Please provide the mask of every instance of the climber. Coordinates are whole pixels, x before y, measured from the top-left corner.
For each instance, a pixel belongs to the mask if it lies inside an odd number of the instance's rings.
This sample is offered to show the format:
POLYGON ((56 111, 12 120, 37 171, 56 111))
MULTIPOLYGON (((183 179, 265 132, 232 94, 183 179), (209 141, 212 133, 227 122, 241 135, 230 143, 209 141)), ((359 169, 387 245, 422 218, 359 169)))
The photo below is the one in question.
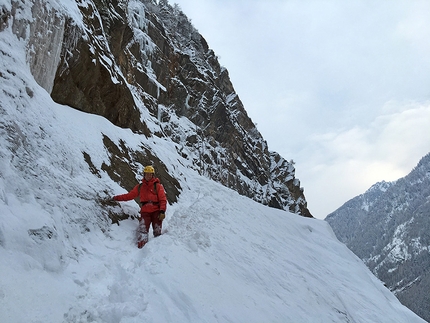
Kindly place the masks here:
POLYGON ((137 185, 128 193, 114 196, 112 199, 116 201, 128 201, 139 197, 139 201, 141 206, 139 224, 137 231, 137 238, 138 248, 142 248, 148 241, 148 234, 151 223, 154 237, 161 235, 162 227, 162 222, 165 217, 165 215, 167 200, 163 185, 160 183, 159 179, 155 177, 155 171, 153 166, 146 166, 144 169, 144 177, 141 183, 137 185))

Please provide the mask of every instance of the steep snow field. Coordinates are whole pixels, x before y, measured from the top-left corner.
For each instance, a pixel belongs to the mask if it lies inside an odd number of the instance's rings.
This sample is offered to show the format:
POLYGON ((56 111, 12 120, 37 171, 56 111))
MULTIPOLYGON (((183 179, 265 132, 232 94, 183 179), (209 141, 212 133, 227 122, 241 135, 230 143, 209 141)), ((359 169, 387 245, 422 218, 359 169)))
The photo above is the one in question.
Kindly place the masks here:
MULTIPOLYGON (((399 302, 344 245, 337 241, 325 221, 304 218, 282 211, 268 208, 198 175, 187 167, 188 162, 177 155, 174 143, 156 137, 146 138, 116 127, 101 117, 90 115, 53 103, 48 94, 36 84, 25 62, 24 45, 7 30, 0 33, 0 318, 0 322, 11 323, 105 322, 109 323, 126 322, 359 322, 424 322, 399 302), (180 181, 183 190, 178 202, 168 208, 162 237, 152 238, 142 250, 136 248, 134 238, 137 220, 124 220, 119 225, 111 224, 105 211, 99 205, 99 199, 125 192, 101 170, 101 165, 110 161, 102 141, 103 133, 116 143, 123 139, 130 148, 148 147, 167 165, 169 172, 180 181), (82 153, 88 153, 100 176, 92 175, 82 153)), ((131 215, 137 215, 138 207, 133 201, 112 208, 117 211, 123 210, 131 215)))

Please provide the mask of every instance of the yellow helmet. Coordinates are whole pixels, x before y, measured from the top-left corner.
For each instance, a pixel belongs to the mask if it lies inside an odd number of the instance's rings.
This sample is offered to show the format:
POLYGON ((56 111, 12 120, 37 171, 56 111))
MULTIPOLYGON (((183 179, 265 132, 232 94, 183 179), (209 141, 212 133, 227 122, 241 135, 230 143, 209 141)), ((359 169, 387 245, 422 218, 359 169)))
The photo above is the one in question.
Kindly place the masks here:
POLYGON ((152 166, 145 166, 144 171, 144 173, 150 173, 154 174, 155 172, 154 167, 152 166))

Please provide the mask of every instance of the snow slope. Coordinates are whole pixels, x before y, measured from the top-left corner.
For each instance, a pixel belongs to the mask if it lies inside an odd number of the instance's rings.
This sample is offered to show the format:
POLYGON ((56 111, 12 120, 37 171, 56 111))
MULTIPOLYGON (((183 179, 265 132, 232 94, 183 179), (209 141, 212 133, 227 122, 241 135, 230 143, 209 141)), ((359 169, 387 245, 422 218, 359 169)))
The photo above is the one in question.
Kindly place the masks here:
MULTIPOLYGON (((35 83, 25 60, 24 42, 18 40, 7 30, 0 33, 0 322, 14 323, 103 322, 350 322, 424 322, 399 302, 344 245, 337 241, 328 225, 324 221, 305 218, 258 204, 191 171, 177 153, 174 143, 156 137, 146 138, 116 127, 101 117, 90 115, 53 103, 49 95, 35 83), (135 247, 134 236, 137 221, 130 219, 113 226, 99 202, 101 198, 125 192, 100 169, 110 159, 102 141, 104 134, 117 144, 121 139, 134 149, 142 146, 149 147, 168 167, 170 173, 180 180, 183 191, 177 203, 168 207, 163 236, 152 238, 142 251, 135 247), (93 175, 83 157, 83 152, 88 152, 100 176, 93 175)), ((111 209, 137 215, 137 204, 128 201, 111 209)))

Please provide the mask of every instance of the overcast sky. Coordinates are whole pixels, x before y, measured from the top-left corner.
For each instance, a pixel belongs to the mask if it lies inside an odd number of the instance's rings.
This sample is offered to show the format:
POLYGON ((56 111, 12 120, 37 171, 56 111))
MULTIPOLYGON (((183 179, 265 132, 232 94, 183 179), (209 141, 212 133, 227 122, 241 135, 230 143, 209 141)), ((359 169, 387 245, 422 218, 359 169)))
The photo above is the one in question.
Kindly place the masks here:
POLYGON ((364 192, 379 180, 393 181, 408 174, 424 155, 430 152, 430 0, 392 0, 388 1, 356 0, 169 0, 179 5, 218 56, 221 64, 228 69, 232 83, 251 118, 267 141, 271 151, 276 151, 286 158, 295 160, 296 176, 301 182, 311 212, 315 217, 323 218, 350 199, 364 192))

